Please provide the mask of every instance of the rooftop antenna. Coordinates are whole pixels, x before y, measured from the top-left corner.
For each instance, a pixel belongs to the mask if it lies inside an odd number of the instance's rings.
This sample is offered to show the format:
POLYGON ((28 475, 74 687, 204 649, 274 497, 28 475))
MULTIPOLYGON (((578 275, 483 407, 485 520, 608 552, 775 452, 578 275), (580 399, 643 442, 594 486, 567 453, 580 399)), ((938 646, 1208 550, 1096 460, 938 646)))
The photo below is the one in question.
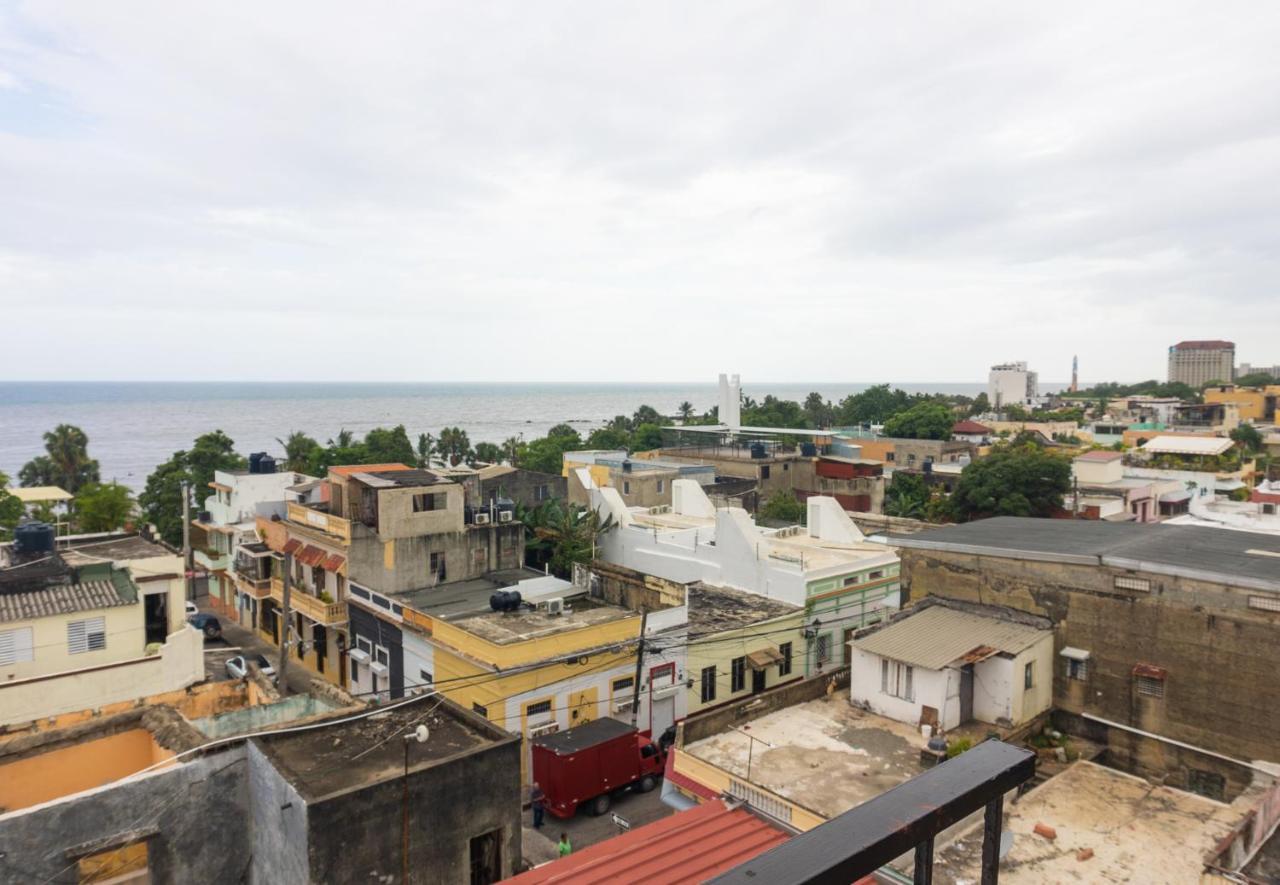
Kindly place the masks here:
POLYGON ((1072 368, 1072 377, 1070 391, 1074 393, 1078 391, 1078 356, 1073 355, 1072 368))

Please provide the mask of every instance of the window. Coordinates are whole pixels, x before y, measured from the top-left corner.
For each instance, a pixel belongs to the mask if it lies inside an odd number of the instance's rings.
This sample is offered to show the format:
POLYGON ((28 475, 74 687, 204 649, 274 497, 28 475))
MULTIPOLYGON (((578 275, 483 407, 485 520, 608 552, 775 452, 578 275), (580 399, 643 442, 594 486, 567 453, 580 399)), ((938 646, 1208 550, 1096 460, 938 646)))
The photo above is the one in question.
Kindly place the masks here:
POLYGON ((447 577, 446 557, 444 552, 430 553, 429 564, 429 572, 433 576, 440 582, 444 582, 447 577))
POLYGON ((1117 576, 1114 580, 1114 588, 1119 589, 1146 592, 1150 592, 1150 580, 1131 577, 1117 576))
POLYGON ((843 586, 848 587, 857 584, 859 581, 859 576, 855 575, 851 575, 844 578, 843 582, 843 586))
POLYGON ((472 708, 474 712, 487 719, 488 715, 486 707, 477 703, 473 703, 472 708))
POLYGON ((656 492, 659 494, 663 494, 665 487, 665 481, 659 478, 656 482, 656 492))
POLYGON ((882 579, 884 576, 884 570, 877 570, 869 573, 868 580, 873 581, 882 579))
POLYGON ((631 485, 628 480, 624 480, 623 487, 623 495, 631 495, 631 485))
POLYGON ((770 467, 767 465, 762 465, 760 468, 760 479, 770 479, 770 467))
POLYGON ((895 462, 895 452, 890 451, 886 453, 886 462, 895 462))
POLYGON ((0 631, 0 665, 8 665, 33 661, 33 635, 31 626, 15 629, 0 631))
POLYGON ((1248 601, 1248 607, 1254 609, 1268 611, 1280 611, 1280 597, 1250 595, 1248 601))
POLYGON ((354 659, 350 659, 350 669, 351 673, 350 677, 353 684, 358 683, 359 677, 359 663, 354 659))
POLYGON ((886 659, 882 659, 882 679, 881 692, 887 695, 910 701, 914 701, 913 686, 913 667, 886 659))
POLYGON ((614 693, 629 691, 634 686, 634 679, 631 677, 626 677, 617 679, 612 682, 612 689, 614 693))
POLYGON ((1034 661, 1027 662, 1024 668, 1024 691, 1033 688, 1034 680, 1034 661))
POLYGON ((149 871, 148 845, 146 841, 137 841, 80 858, 76 863, 77 871, 76 881, 80 883, 105 883, 148 882, 152 881, 149 871))
POLYGON ((70 654, 77 654, 106 649, 105 622, 103 616, 81 620, 68 622, 67 626, 68 640, 68 650, 70 654))
POLYGON ((745 686, 745 657, 737 657, 732 660, 731 665, 731 692, 737 692, 742 690, 745 686))
POLYGON ((549 699, 542 701, 533 703, 528 706, 526 711, 528 719, 532 720, 536 717, 546 717, 550 715, 552 711, 552 701, 549 699))
POLYGON ((413 495, 413 512, 417 513, 434 511, 446 509, 446 496, 447 495, 435 493, 424 493, 413 495))
POLYGON ((1088 659, 1083 660, 1067 659, 1067 671, 1066 675, 1069 680, 1080 681, 1088 681, 1088 659))
POLYGON ((778 665, 779 669, 779 676, 784 676, 789 675, 792 671, 792 642, 781 643, 779 649, 781 660, 778 665))
POLYGON ((373 657, 376 662, 385 666, 389 666, 389 654, 387 649, 376 645, 373 657))
POLYGON ((313 566, 311 572, 312 584, 317 593, 321 592, 325 590, 325 571, 319 566, 313 566))
POLYGON ((706 703, 714 700, 716 696, 716 667, 713 665, 702 669, 701 674, 701 687, 700 698, 702 703, 706 703))
POLYGON ((1157 677, 1139 674, 1135 676, 1135 687, 1138 694, 1149 697, 1160 699, 1164 699, 1165 689, 1164 680, 1157 677))
POLYGON ((356 636, 356 645, 358 649, 363 651, 372 657, 373 649, 372 642, 367 638, 363 636, 356 636))
POLYGON ((547 500, 550 496, 548 484, 541 484, 536 486, 534 492, 534 499, 539 502, 547 500))
POLYGON ((430 685, 433 681, 433 677, 431 672, 424 669, 420 669, 419 674, 419 680, 421 685, 430 685))
POLYGON ((824 633, 817 636, 816 653, 816 658, 819 666, 826 664, 830 661, 831 633, 824 633))

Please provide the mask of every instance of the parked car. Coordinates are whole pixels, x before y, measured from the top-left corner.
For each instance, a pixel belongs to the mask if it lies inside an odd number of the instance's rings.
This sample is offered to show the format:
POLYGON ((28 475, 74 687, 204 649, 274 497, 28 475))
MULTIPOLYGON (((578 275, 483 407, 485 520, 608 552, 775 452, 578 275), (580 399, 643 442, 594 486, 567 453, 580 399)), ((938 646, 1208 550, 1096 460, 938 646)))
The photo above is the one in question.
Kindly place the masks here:
POLYGON ((612 798, 631 788, 642 793, 652 790, 663 774, 665 750, 631 726, 610 718, 602 718, 570 729, 534 739, 532 747, 533 780, 545 791, 548 812, 560 818, 571 818, 581 806, 600 816, 609 810, 612 798))
POLYGON ((238 655, 227 660, 225 667, 229 678, 240 679, 247 675, 250 663, 256 666, 263 675, 269 678, 274 676, 274 670, 266 657, 260 654, 252 654, 248 655, 238 655))
POLYGON ((200 613, 198 608, 194 602, 188 600, 185 604, 185 614, 188 620, 200 613))
POLYGON ((220 621, 214 615, 201 613, 188 618, 189 623, 198 630, 202 631, 206 639, 216 639, 220 637, 222 633, 220 621))

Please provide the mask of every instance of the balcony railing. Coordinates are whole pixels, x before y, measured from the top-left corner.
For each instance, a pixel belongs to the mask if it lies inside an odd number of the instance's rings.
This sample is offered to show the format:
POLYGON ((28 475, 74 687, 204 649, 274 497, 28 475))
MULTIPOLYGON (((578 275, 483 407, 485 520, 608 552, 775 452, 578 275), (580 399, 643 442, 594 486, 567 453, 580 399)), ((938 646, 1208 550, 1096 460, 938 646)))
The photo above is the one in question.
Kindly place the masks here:
POLYGON ((271 587, 271 578, 265 578, 257 579, 236 573, 235 577, 237 585, 241 592, 256 599, 261 599, 270 595, 271 587))
POLYGON ((329 535, 335 536, 345 542, 350 542, 352 529, 351 521, 335 516, 295 503, 289 503, 287 507, 287 519, 291 522, 316 529, 329 535))
POLYGON ((1035 775, 1035 758, 1033 752, 990 739, 969 750, 811 830, 796 835, 783 844, 711 880, 716 885, 840 883, 856 882, 914 848, 914 883, 928 885, 932 879, 934 836, 977 810, 985 808, 981 862, 981 883, 991 885, 997 882, 1004 795, 1035 775))
MULTIPOLYGON (((343 623, 348 620, 346 601, 327 603, 295 585, 291 590, 290 599, 290 609, 322 625, 331 625, 343 623)), ((283 605, 283 584, 280 578, 272 578, 270 596, 283 605)))
POLYGON ((209 571, 224 571, 230 566, 230 555, 225 553, 209 552, 198 549, 193 550, 193 557, 196 564, 209 571))

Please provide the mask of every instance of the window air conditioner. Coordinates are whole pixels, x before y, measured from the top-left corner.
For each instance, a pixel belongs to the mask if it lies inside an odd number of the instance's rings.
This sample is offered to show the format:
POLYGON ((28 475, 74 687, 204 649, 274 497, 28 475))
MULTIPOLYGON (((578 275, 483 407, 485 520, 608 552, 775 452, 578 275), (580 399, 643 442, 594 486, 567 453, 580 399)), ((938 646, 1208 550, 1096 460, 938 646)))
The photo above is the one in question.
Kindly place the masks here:
POLYGON ((529 728, 529 738, 536 738, 548 735, 553 734, 559 731, 559 724, 555 722, 551 722, 540 726, 529 728))
POLYGON ((498 518, 499 523, 508 523, 513 521, 513 511, 507 510, 499 511, 498 518))
POLYGON ((564 613, 564 601, 563 597, 555 597, 538 601, 536 605, 538 611, 553 615, 559 615, 564 613))
POLYGON ((473 519, 475 525, 486 525, 490 523, 490 514, 486 512, 475 512, 473 519))

